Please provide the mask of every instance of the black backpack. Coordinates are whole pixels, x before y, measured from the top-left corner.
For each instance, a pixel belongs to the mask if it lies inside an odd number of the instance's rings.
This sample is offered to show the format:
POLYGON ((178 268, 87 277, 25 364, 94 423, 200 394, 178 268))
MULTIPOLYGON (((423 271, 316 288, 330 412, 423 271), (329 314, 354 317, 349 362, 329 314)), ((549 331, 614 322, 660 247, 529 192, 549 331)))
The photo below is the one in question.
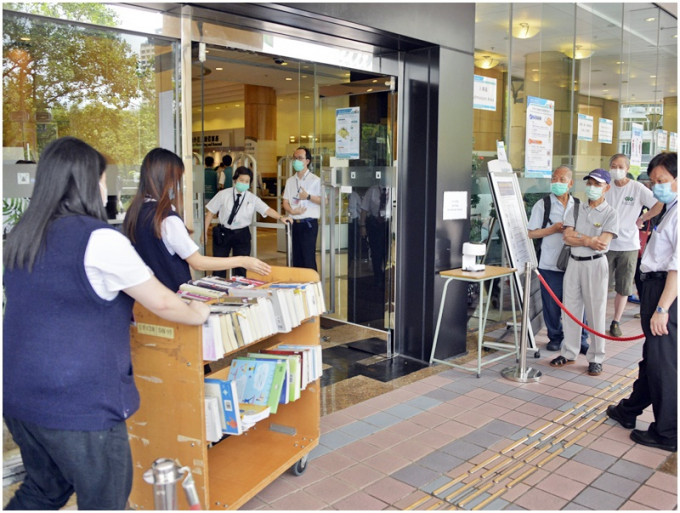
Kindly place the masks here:
MULTIPOLYGON (((541 198, 544 203, 544 213, 543 220, 541 228, 546 228, 550 223, 549 217, 551 212, 551 193, 541 198)), ((533 239, 537 260, 537 262, 540 262, 541 249, 543 238, 538 239, 533 239)), ((574 208, 577 209, 579 208, 580 200, 574 196, 574 208)))

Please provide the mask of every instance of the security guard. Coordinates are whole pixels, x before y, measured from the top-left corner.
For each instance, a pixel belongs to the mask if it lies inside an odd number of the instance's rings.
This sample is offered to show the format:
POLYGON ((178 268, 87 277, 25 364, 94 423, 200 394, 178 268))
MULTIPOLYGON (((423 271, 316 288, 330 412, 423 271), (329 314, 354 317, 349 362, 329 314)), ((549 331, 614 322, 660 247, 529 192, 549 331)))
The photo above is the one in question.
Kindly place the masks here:
MULTIPOLYGON (((564 278, 563 302, 566 308, 580 319, 585 313, 589 324, 595 332, 604 333, 605 326, 608 280, 608 267, 605 255, 612 239, 616 237, 619 229, 617 212, 606 202, 604 195, 610 186, 611 178, 609 172, 603 169, 594 169, 583 179, 587 180, 586 193, 589 202, 580 202, 578 219, 575 220, 574 209, 568 210, 563 223, 565 227, 563 236, 565 244, 572 246, 571 254, 564 278)), ((579 353, 581 328, 564 314, 562 318, 564 334, 561 355, 551 361, 550 366, 557 367, 573 364, 579 353)), ((593 334, 590 346, 586 354, 589 376, 601 375, 605 352, 605 342, 603 338, 593 334)))
POLYGON ((318 221, 320 217, 321 191, 321 183, 320 178, 312 173, 309 168, 312 157, 310 151, 304 147, 299 147, 293 154, 293 167, 296 173, 287 180, 283 195, 283 208, 293 218, 292 234, 293 266, 317 270, 316 257, 316 243, 318 232, 318 221))
POLYGON ((607 409, 608 416, 630 430, 635 427, 636 417, 651 404, 653 409, 655 421, 650 424, 648 431, 632 430, 630 438, 639 444, 675 452, 677 448, 677 243, 678 236, 677 217, 677 152, 659 154, 650 161, 648 170, 655 198, 666 205, 666 211, 647 244, 641 260, 641 324, 645 339, 642 358, 639 364, 639 374, 630 397, 607 409))
MULTIPOLYGON (((251 248, 251 236, 250 227, 255 211, 266 217, 270 216, 283 222, 290 223, 290 219, 281 215, 270 207, 261 199, 249 191, 253 175, 252 171, 244 165, 236 169, 233 178, 233 186, 217 193, 206 205, 205 230, 204 236, 207 241, 207 231, 210 226, 214 216, 218 214, 219 224, 213 228, 213 257, 228 257, 233 250, 233 256, 250 256, 251 248)), ((245 276, 247 270, 239 267, 232 270, 233 275, 245 276)), ((213 271, 214 275, 226 277, 226 271, 213 271)))

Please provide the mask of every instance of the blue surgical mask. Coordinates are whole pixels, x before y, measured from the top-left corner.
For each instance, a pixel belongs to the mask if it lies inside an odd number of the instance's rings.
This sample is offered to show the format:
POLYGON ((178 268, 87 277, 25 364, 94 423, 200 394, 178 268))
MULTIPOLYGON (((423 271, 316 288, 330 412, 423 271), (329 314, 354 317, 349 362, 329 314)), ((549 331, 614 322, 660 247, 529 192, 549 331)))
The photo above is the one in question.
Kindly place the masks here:
POLYGON ((239 181, 235 182, 235 187, 237 191, 237 192, 242 193, 248 190, 250 186, 249 184, 242 182, 237 182, 239 181))
POLYGON ((593 200, 593 201, 597 200, 601 197, 603 192, 601 187, 595 186, 586 186, 586 194, 589 200, 593 200))
POLYGON ((551 183, 551 192, 556 196, 561 196, 568 192, 569 188, 568 184, 559 182, 553 182, 555 183, 551 183))
POLYGON ((303 170, 305 166, 303 161, 298 160, 294 160, 293 163, 293 169, 297 172, 299 172, 303 170))
POLYGON ((654 184, 652 187, 652 191, 655 198, 659 201, 666 204, 673 202, 677 196, 677 192, 671 190, 672 182, 668 182, 664 183, 654 184))

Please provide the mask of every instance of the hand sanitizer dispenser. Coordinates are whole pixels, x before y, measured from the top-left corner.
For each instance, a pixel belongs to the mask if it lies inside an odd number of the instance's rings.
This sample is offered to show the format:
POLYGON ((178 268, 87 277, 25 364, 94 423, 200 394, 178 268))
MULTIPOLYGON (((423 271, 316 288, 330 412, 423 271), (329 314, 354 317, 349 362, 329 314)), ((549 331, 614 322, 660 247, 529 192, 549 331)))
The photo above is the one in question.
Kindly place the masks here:
POLYGON ((485 265, 477 262, 477 258, 485 255, 486 249, 486 244, 476 244, 467 242, 463 244, 462 267, 463 271, 484 271, 485 265))

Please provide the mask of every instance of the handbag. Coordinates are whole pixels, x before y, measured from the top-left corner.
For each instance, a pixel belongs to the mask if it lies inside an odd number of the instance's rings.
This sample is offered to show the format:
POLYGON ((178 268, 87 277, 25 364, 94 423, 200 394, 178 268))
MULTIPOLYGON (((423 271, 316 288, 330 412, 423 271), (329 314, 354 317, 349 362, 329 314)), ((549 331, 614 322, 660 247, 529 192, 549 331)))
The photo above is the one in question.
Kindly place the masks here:
POLYGON ((566 270, 571 253, 571 246, 564 245, 559 255, 556 263, 556 267, 562 271, 566 270))
MULTIPOLYGON (((562 271, 566 271, 567 266, 570 258, 571 252, 571 247, 565 244, 562 248, 557 260, 556 265, 557 268, 562 271)), ((574 223, 575 227, 578 219, 578 215, 580 206, 578 203, 575 203, 574 208, 574 223)))

